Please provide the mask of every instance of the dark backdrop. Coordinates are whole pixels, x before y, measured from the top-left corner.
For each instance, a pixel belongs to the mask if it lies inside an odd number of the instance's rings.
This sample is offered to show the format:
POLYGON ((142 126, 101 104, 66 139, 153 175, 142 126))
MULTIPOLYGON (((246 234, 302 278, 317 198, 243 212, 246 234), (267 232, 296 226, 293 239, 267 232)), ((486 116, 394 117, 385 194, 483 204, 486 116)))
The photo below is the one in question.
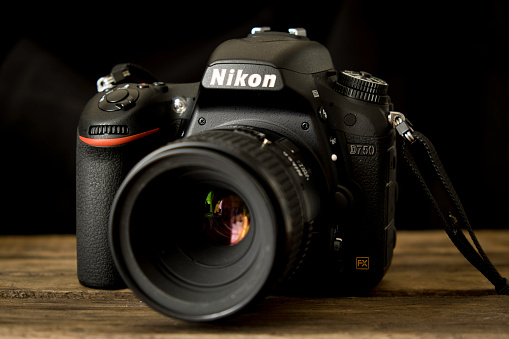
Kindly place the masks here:
MULTIPOLYGON (((116 63, 133 62, 144 66, 160 79, 169 82, 199 81, 210 53, 223 40, 245 36, 253 26, 270 26, 275 30, 286 30, 290 27, 306 27, 309 37, 322 43, 330 49, 337 69, 365 70, 386 80, 397 110, 405 113, 415 126, 433 141, 475 227, 505 228, 509 225, 503 214, 509 206, 507 138, 509 99, 508 6, 502 1, 487 0, 479 4, 443 5, 393 4, 380 1, 336 1, 325 4, 309 2, 301 6, 278 2, 236 5, 208 3, 204 6, 149 2, 135 6, 124 4, 109 8, 88 3, 79 7, 53 9, 46 7, 11 10, 2 26, 0 85, 1 190, 2 196, 0 233, 73 233, 75 228, 74 199, 75 130, 82 107, 95 92, 95 82, 116 63)), ((398 205, 398 229, 432 227, 429 208, 403 167, 400 172, 401 195, 398 205)))

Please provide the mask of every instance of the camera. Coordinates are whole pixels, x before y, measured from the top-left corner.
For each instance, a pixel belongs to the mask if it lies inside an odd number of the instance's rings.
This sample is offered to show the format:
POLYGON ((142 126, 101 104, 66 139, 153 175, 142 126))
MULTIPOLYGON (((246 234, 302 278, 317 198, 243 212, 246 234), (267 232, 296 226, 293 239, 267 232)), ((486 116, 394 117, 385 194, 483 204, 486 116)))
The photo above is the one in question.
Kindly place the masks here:
POLYGON ((389 120, 392 104, 388 95, 388 83, 365 72, 335 70, 329 51, 323 45, 308 38, 304 29, 291 29, 287 32, 272 31, 268 28, 256 28, 244 38, 228 40, 214 49, 200 83, 172 84, 161 82, 134 65, 124 64, 114 67, 110 75, 98 80, 98 92, 86 105, 81 115, 77 132, 76 174, 77 178, 77 260, 79 281, 85 286, 104 289, 129 288, 148 305, 168 316, 194 321, 206 321, 231 316, 271 291, 306 293, 322 292, 337 295, 366 292, 378 284, 390 266, 396 239, 394 218, 397 192, 396 171, 396 133, 389 120))

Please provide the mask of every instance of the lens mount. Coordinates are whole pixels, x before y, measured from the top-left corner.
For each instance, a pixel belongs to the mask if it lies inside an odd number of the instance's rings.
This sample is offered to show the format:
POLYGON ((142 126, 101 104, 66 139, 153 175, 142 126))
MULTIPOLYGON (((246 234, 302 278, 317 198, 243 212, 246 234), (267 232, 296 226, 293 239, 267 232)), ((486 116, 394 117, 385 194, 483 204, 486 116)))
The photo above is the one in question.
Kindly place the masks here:
POLYGON ((295 260, 304 236, 305 211, 299 181, 293 169, 286 164, 284 157, 276 156, 273 151, 260 149, 260 141, 248 134, 217 130, 203 133, 197 138, 190 137, 163 147, 146 156, 128 175, 119 189, 113 203, 110 221, 110 243, 114 260, 123 279, 138 297, 157 310, 167 315, 187 320, 202 321, 218 319, 235 313, 251 302, 288 270, 288 266, 295 260), (226 233, 219 222, 212 224, 214 235, 203 228, 209 226, 210 213, 220 214, 226 212, 233 214, 232 209, 240 214, 239 220, 243 219, 243 236, 238 242, 220 243, 216 238, 219 233, 223 241, 232 235, 226 233), (221 197, 214 203, 209 202, 214 193, 221 197))

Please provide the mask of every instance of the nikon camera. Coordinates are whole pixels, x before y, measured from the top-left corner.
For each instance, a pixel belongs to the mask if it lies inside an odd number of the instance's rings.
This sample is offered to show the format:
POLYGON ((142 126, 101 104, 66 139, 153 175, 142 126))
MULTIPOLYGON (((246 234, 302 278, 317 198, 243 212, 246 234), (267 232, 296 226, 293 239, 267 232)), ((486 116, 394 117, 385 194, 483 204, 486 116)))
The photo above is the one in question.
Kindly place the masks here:
POLYGON ((166 315, 192 321, 206 321, 233 315, 269 291, 338 295, 367 292, 381 280, 391 263, 396 234, 394 220, 397 187, 395 132, 388 120, 391 105, 386 82, 365 72, 335 70, 328 50, 322 45, 307 38, 305 29, 291 29, 286 33, 256 27, 247 37, 224 42, 212 53, 201 83, 170 84, 157 81, 136 66, 119 65, 98 82, 98 93, 86 105, 80 119, 77 135, 77 257, 79 281, 86 286, 105 289, 128 287, 147 304, 166 315))

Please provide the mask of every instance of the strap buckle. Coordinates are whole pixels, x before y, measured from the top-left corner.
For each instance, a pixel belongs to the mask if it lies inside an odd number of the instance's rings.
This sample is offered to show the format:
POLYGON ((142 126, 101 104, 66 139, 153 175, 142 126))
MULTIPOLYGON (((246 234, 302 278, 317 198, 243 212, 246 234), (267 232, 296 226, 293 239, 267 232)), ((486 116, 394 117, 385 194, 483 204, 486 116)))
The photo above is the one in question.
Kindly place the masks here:
POLYGON ((99 92, 99 93, 111 88, 115 85, 115 81, 112 76, 106 76, 99 78, 97 81, 97 92, 99 92))
POLYGON ((97 80, 97 91, 100 92, 113 88, 116 84, 122 81, 128 77, 131 76, 129 69, 122 69, 118 71, 111 71, 113 72, 109 75, 102 77, 97 80))
POLYGON ((414 131, 410 122, 406 119, 405 115, 399 112, 391 111, 389 114, 388 119, 389 123, 395 128, 399 135, 400 135, 411 143, 414 143, 416 140, 413 134, 414 131))

